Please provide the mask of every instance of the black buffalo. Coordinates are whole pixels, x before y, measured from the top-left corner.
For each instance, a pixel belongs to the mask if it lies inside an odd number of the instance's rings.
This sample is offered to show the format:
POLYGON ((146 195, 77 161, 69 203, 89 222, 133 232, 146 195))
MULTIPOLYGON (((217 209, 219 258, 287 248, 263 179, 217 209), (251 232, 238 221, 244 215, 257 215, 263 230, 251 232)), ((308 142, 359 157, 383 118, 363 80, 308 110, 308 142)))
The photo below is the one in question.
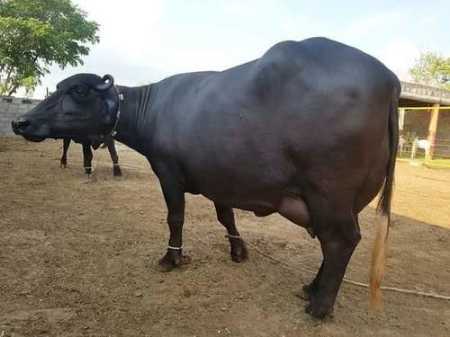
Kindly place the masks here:
MULTIPOLYGON (((105 135, 115 134, 115 138, 145 156, 159 179, 167 206, 170 237, 167 252, 159 262, 165 269, 172 269, 189 260, 182 254, 182 235, 186 192, 203 195, 214 202, 218 219, 227 229, 233 261, 239 262, 247 258, 246 246, 235 225, 233 207, 250 211, 261 217, 275 212, 308 230, 313 237, 317 236, 323 252, 323 261, 316 277, 304 290, 309 302, 306 311, 316 317, 323 317, 331 312, 350 257, 361 238, 358 215, 382 188, 379 208, 388 220, 398 138, 397 106, 401 87, 396 76, 376 59, 355 48, 324 38, 312 38, 300 42, 288 41, 276 44, 259 59, 219 72, 211 71, 179 74, 150 85, 135 87, 114 86, 112 77, 108 74, 102 78, 92 74, 77 74, 60 82, 55 93, 12 124, 15 133, 35 142, 48 137, 86 137, 102 139, 105 135)), ((382 221, 374 251, 371 284, 375 300, 379 294, 388 221, 382 221)))
MULTIPOLYGON (((96 150, 102 144, 98 142, 93 142, 87 139, 81 140, 74 139, 68 138, 64 138, 63 143, 63 151, 62 156, 60 160, 60 165, 63 169, 67 167, 67 155, 70 144, 72 140, 73 140, 82 144, 83 154, 83 163, 84 169, 86 174, 90 175, 92 172, 92 162, 93 156, 92 149, 96 150)), ((120 166, 118 162, 118 155, 115 146, 114 138, 110 136, 106 136, 103 140, 103 144, 102 147, 107 147, 113 164, 113 176, 120 176, 122 175, 120 166)))

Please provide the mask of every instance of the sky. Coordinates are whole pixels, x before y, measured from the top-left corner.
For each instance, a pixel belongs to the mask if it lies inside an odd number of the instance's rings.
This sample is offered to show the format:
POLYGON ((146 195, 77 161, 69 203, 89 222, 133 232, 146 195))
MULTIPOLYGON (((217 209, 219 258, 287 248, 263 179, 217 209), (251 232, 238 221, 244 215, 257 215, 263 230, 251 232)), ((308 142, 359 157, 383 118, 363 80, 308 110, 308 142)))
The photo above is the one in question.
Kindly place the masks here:
POLYGON ((100 42, 92 47, 82 66, 61 69, 56 66, 51 66, 51 73, 44 78, 41 85, 35 92, 34 97, 42 97, 47 86, 51 92, 60 80, 79 72, 95 73, 99 75, 112 74, 116 82, 123 85, 141 85, 155 82, 177 73, 204 70, 222 70, 258 58, 275 43, 285 40, 299 40, 316 36, 328 37, 358 48, 378 58, 405 81, 409 79, 408 70, 423 51, 435 51, 443 55, 450 55, 450 1, 445 0, 390 0, 367 1, 361 0, 336 1, 268 0, 202 0, 128 0, 124 1, 100 0, 72 0, 88 14, 88 18, 100 24, 99 34, 100 42))

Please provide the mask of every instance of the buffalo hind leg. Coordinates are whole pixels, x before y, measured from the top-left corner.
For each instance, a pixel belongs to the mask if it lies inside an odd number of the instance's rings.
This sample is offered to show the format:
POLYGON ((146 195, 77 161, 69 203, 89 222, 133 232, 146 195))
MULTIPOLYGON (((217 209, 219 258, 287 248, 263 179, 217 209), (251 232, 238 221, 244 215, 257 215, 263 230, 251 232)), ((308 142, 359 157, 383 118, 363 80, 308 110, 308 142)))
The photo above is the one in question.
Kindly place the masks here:
MULTIPOLYGON (((286 197, 282 199, 279 207, 278 212, 282 216, 300 226, 305 228, 312 237, 316 237, 312 226, 308 208, 304 200, 299 197, 286 197)), ((316 277, 310 284, 303 287, 303 293, 299 293, 298 296, 308 301, 317 290, 318 281, 320 278, 321 272, 323 268, 323 264, 322 264, 316 277)))
POLYGON ((110 152, 111 159, 113 163, 113 175, 116 176, 122 176, 121 168, 120 167, 118 161, 119 160, 117 152, 115 146, 114 139, 111 138, 111 139, 106 140, 105 142, 108 148, 109 154, 110 152))
POLYGON ((92 173, 92 163, 93 155, 91 147, 91 144, 88 142, 83 142, 82 145, 83 151, 83 155, 84 169, 86 174, 89 175, 92 173))
MULTIPOLYGON (((324 264, 322 260, 322 262, 318 272, 313 280, 310 284, 306 285, 304 285, 302 289, 303 291, 303 295, 302 297, 307 300, 308 300, 313 296, 314 296, 318 289, 319 280, 320 280, 322 273, 324 264)), ((357 223, 358 227, 358 233, 356 233, 356 237, 358 237, 359 229, 359 223, 357 223)), ((358 221, 358 219, 356 216, 356 221, 358 221)))
POLYGON ((162 271, 170 271, 179 266, 190 263, 190 257, 183 255, 183 247, 182 232, 184 223, 185 207, 185 200, 183 188, 178 183, 178 177, 174 169, 170 170, 166 165, 161 164, 153 168, 159 179, 167 207, 168 213, 167 218, 170 234, 167 251, 165 255, 160 259, 159 264, 162 271))
POLYGON ((62 156, 60 160, 60 167, 62 168, 66 168, 67 166, 67 155, 71 140, 70 138, 64 138, 63 141, 63 152, 62 156))
POLYGON ((220 205, 221 204, 214 203, 216 211, 218 221, 226 228, 227 232, 227 236, 229 240, 230 244, 230 251, 231 259, 235 262, 242 262, 248 258, 248 254, 246 246, 244 241, 241 237, 235 225, 235 220, 234 213, 232 208, 220 205))
POLYGON ((326 224, 323 223, 319 224, 318 235, 323 255, 323 262, 315 279, 310 285, 306 287, 309 298, 309 303, 306 307, 306 312, 317 318, 323 318, 331 313, 340 287, 349 261, 361 237, 359 232, 359 228, 354 216, 350 213, 347 217, 331 216, 326 224))
POLYGON ((299 296, 306 300, 309 300, 317 293, 319 281, 322 273, 323 267, 323 261, 318 272, 313 280, 310 284, 304 285, 302 289, 302 294, 299 296))

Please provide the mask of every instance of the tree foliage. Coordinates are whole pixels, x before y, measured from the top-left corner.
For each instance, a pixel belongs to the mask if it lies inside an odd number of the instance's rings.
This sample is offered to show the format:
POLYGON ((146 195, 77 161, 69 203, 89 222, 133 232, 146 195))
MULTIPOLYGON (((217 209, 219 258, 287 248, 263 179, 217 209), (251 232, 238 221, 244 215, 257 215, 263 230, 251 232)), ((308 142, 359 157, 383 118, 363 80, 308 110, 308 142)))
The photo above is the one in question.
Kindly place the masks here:
POLYGON ((99 42, 97 34, 98 26, 96 22, 88 20, 86 14, 69 0, 0 0, 0 95, 12 95, 21 87, 28 91, 33 90, 40 82, 41 77, 49 72, 49 65, 56 64, 63 68, 68 65, 76 66, 82 63, 82 57, 88 54, 90 45, 99 42))
POLYGON ((450 57, 444 57, 436 53, 432 52, 426 52, 421 54, 415 65, 409 70, 410 74, 416 82, 420 82, 423 83, 438 86, 450 90, 450 57))

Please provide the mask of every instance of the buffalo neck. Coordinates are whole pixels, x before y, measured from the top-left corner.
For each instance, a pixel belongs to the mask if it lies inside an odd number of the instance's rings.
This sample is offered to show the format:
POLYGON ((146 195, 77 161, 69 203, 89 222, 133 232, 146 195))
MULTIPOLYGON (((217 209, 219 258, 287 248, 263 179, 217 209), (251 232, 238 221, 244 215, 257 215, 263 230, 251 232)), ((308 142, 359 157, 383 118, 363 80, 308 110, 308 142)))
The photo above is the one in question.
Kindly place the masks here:
POLYGON ((141 153, 141 154, 148 155, 151 150, 151 131, 152 123, 151 98, 154 85, 150 84, 145 86, 133 87, 117 86, 117 90, 123 97, 120 103, 120 116, 117 128, 117 133, 115 137, 118 141, 141 153))

